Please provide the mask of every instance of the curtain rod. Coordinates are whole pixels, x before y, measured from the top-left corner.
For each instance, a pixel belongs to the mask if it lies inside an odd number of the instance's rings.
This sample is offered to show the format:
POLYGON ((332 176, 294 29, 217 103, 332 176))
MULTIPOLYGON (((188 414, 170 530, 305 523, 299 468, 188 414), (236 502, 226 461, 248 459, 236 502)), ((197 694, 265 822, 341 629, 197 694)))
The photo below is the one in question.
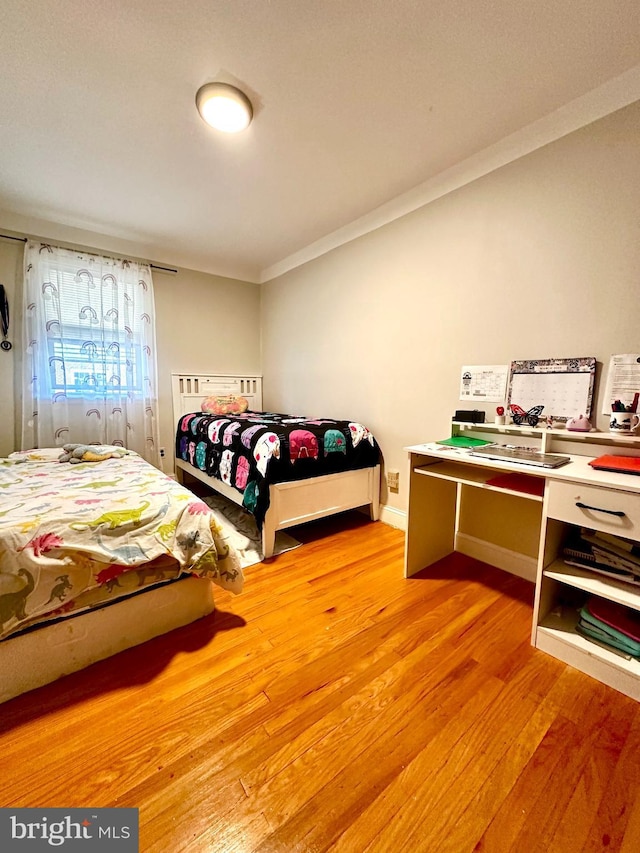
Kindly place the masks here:
POLYGON ((178 270, 176 268, 172 268, 160 266, 150 263, 149 266, 153 269, 164 272, 172 274, 177 274, 178 270))
MULTIPOLYGON (((177 274, 178 270, 175 268, 166 267, 153 264, 154 263, 149 263, 150 268, 167 273, 173 274, 177 274)), ((28 238, 24 237, 17 237, 0 233, 0 238, 12 240, 25 243, 28 242, 28 238)))

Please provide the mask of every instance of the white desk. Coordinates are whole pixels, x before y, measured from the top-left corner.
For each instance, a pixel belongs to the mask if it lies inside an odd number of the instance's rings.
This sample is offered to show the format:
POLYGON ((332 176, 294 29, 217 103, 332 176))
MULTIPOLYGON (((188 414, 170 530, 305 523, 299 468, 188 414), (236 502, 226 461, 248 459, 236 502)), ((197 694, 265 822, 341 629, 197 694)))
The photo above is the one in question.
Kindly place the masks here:
MULTIPOLYGON (((640 588, 567 565, 558 557, 570 526, 587 527, 640 542, 640 477, 596 471, 587 464, 591 458, 607 453, 640 456, 640 438, 622 440, 603 434, 573 435, 565 432, 551 436, 540 430, 525 430, 514 442, 512 427, 502 442, 544 446, 546 451, 570 456, 572 462, 553 470, 471 456, 468 452, 430 443, 406 448, 409 458, 409 498, 404 570, 407 577, 421 571, 455 550, 460 551, 531 580, 535 585, 532 644, 630 696, 640 700, 640 661, 627 659, 580 636, 575 630, 578 606, 572 600, 594 594, 640 611, 640 588), (519 483, 492 481, 505 474, 518 474, 519 483)), ((464 434, 497 441, 504 429, 492 431, 490 425, 465 428, 464 434)))

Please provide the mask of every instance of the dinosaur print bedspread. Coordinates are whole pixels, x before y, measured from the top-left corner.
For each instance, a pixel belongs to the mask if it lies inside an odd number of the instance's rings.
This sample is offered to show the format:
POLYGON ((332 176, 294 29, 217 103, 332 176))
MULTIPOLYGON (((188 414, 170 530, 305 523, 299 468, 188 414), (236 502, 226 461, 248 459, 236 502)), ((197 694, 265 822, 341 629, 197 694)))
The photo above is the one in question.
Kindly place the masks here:
POLYGON ((237 553, 225 543, 222 531, 209 509, 200 499, 137 455, 72 465, 59 463, 60 448, 11 454, 8 459, 0 459, 0 640, 41 621, 73 614, 188 573, 210 577, 214 583, 238 593, 242 590, 243 577, 237 553))
POLYGON ((380 450, 372 433, 363 425, 353 421, 329 419, 310 419, 283 414, 249 411, 242 414, 221 416, 195 412, 183 416, 177 425, 176 456, 243 493, 242 505, 254 515, 260 527, 269 506, 269 485, 374 466, 380 462, 380 450))

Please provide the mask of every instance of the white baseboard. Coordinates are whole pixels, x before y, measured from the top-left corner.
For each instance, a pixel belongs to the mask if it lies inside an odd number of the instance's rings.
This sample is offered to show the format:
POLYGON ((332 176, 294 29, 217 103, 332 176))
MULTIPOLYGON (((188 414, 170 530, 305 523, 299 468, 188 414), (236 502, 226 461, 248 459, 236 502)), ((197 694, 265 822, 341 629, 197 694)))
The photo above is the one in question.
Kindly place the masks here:
POLYGON ((404 511, 381 503, 380 508, 380 521, 381 521, 393 527, 406 531, 407 525, 407 513, 404 511))
POLYGON ((463 533, 457 533, 455 543, 455 549, 461 553, 509 572, 528 581, 535 583, 537 568, 537 562, 536 558, 526 556, 494 544, 463 533))

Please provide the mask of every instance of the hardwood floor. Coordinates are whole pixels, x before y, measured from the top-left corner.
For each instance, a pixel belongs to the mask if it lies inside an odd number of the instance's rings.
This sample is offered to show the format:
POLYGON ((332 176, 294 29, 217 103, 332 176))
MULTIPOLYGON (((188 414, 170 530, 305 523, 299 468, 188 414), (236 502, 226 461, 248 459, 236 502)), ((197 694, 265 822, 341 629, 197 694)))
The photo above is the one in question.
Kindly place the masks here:
POLYGON ((0 706, 0 770, 2 806, 138 806, 142 851, 246 853, 405 851, 445 852, 616 851, 635 853, 640 849, 640 705, 529 646, 533 586, 506 573, 455 554, 410 581, 402 578, 403 533, 354 513, 296 531, 304 546, 248 571, 245 592, 236 597, 216 591, 216 614, 0 706))

